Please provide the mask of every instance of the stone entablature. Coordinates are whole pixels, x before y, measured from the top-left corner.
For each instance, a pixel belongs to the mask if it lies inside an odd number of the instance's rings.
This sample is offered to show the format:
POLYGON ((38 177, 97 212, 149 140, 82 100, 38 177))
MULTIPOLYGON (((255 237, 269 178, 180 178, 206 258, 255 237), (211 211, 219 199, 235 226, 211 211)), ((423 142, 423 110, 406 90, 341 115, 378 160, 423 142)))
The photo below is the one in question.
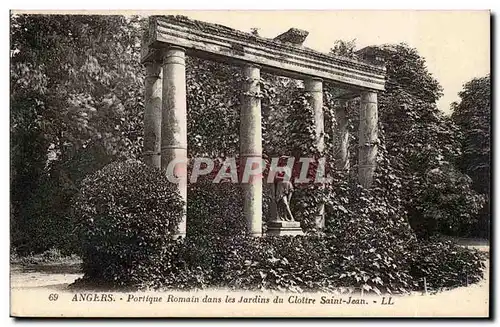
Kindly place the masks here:
POLYGON ((145 37, 142 56, 142 61, 160 60, 160 49, 168 45, 180 46, 186 49, 186 54, 224 62, 231 64, 242 64, 249 63, 260 64, 261 70, 280 75, 300 79, 315 77, 337 84, 342 88, 347 89, 372 90, 379 91, 384 90, 385 78, 385 67, 351 59, 329 55, 298 45, 288 42, 282 42, 278 39, 269 39, 236 30, 223 26, 189 19, 184 16, 152 16, 149 21, 149 31, 145 37))

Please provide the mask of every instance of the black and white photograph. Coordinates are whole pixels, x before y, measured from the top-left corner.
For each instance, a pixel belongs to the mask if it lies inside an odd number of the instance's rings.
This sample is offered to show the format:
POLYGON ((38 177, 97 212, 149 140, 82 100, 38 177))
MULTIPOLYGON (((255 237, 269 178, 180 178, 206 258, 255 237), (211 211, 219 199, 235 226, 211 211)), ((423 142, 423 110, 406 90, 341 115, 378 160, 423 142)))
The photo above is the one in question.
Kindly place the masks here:
POLYGON ((15 317, 121 317, 160 318, 195 317, 366 318, 491 317, 490 242, 492 238, 491 125, 491 11, 485 10, 251 10, 55 11, 13 10, 9 12, 10 177, 9 193, 10 267, 10 316, 15 317))

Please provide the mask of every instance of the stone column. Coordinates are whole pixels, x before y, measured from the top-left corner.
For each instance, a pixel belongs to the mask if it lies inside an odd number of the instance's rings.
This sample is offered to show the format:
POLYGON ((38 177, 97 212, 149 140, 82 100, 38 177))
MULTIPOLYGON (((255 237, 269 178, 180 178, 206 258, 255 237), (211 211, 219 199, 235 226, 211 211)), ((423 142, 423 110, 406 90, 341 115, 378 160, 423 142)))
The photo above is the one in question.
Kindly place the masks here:
MULTIPOLYGON (((258 160, 262 160, 261 111, 260 88, 260 67, 256 65, 247 65, 243 67, 243 80, 240 119, 240 167, 244 168, 248 159, 258 160)), ((250 179, 248 183, 242 183, 242 187, 244 198, 244 215, 248 233, 254 236, 262 236, 262 177, 255 176, 250 179)))
POLYGON ((146 69, 145 84, 145 100, 144 123, 144 146, 143 157, 146 164, 154 167, 161 168, 161 128, 162 106, 162 90, 161 67, 160 63, 154 62, 146 62, 145 65, 146 69))
POLYGON ((324 125, 323 102, 323 84, 321 79, 317 78, 312 78, 304 81, 305 91, 309 96, 309 103, 312 107, 314 111, 315 126, 316 138, 316 142, 315 146, 319 152, 324 152, 324 125))
POLYGON ((347 106, 348 102, 345 100, 340 100, 340 105, 336 109, 336 118, 337 124, 335 134, 336 132, 336 169, 343 171, 348 171, 350 167, 349 158, 349 152, 348 148, 349 144, 349 131, 348 127, 347 106))
POLYGON ((370 187, 372 183, 376 164, 378 137, 378 125, 377 98, 377 93, 368 91, 366 91, 361 94, 359 132, 359 148, 358 171, 358 179, 360 184, 365 187, 370 187))
MULTIPOLYGON (((161 168, 166 171, 173 159, 179 162, 174 167, 173 173, 178 179, 177 185, 179 193, 184 201, 185 205, 185 209, 187 209, 187 114, 186 91, 185 56, 185 51, 183 48, 171 46, 163 51, 163 84, 162 107, 162 121, 161 128, 162 132, 161 143, 161 168)), ((186 233, 186 217, 185 214, 179 225, 178 236, 184 237, 186 233)))
MULTIPOLYGON (((313 109, 314 113, 315 127, 315 131, 316 137, 315 144, 316 148, 319 153, 323 154, 324 148, 324 125, 323 102, 323 84, 321 79, 317 78, 312 78, 304 81, 305 91, 309 96, 308 99, 309 103, 313 109)), ((323 229, 325 225, 324 216, 324 204, 320 203, 318 206, 317 213, 315 219, 315 225, 316 229, 323 229)))

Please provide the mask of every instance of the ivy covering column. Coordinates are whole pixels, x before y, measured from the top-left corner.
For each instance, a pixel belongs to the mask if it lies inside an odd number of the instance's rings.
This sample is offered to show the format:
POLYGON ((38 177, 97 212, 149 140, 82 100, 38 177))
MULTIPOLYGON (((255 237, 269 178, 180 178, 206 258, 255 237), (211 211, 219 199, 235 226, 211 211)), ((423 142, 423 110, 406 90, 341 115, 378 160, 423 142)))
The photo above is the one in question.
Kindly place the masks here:
MULTIPOLYGON (((305 91, 308 96, 308 100, 314 112, 315 130, 316 137, 315 140, 315 146, 318 154, 323 155, 324 149, 324 124, 323 101, 323 83, 321 79, 317 78, 312 78, 304 81, 305 91)), ((315 218, 315 225, 316 229, 322 229, 325 227, 324 212, 324 203, 320 203, 318 206, 315 218)))
POLYGON ((144 122, 144 153, 143 151, 144 162, 148 165, 159 168, 161 167, 161 139, 162 95, 162 90, 161 67, 160 63, 150 61, 145 63, 146 70, 145 83, 145 99, 144 122))
POLYGON ((338 107, 336 107, 336 118, 337 124, 335 134, 336 132, 336 169, 343 171, 348 171, 350 166, 349 159, 349 147, 348 149, 349 141, 348 116, 347 115, 347 101, 341 99, 338 107))
MULTIPOLYGON (((162 169, 166 171, 169 165, 175 160, 176 162, 173 171, 174 176, 178 179, 177 185, 179 193, 184 201, 186 210, 187 206, 187 113, 186 90, 185 55, 185 50, 180 47, 168 47, 163 54, 163 83, 162 112, 161 163, 162 169)), ((178 236, 185 236, 186 232, 186 214, 178 226, 178 236)))
POLYGON ((378 139, 378 128, 377 93, 368 91, 361 94, 359 133, 359 149, 358 172, 358 179, 360 184, 365 187, 370 187, 373 181, 373 178, 376 167, 376 162, 378 139))

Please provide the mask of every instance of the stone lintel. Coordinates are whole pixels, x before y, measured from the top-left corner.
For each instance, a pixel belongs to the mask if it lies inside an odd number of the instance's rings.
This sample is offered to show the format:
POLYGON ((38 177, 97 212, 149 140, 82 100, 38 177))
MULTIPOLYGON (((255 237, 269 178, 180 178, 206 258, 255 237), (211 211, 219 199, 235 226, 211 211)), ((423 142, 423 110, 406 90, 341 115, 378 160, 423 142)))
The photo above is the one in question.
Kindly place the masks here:
POLYGON ((158 50, 173 45, 185 48, 187 55, 189 55, 236 65, 252 63, 262 65, 262 71, 293 78, 302 79, 316 77, 343 87, 379 91, 385 89, 385 67, 370 64, 352 59, 329 55, 302 46, 298 46, 288 42, 282 42, 257 36, 250 33, 246 33, 223 26, 189 19, 182 16, 152 16, 150 20, 150 27, 143 43, 142 56, 142 61, 151 60, 158 60, 158 50))

